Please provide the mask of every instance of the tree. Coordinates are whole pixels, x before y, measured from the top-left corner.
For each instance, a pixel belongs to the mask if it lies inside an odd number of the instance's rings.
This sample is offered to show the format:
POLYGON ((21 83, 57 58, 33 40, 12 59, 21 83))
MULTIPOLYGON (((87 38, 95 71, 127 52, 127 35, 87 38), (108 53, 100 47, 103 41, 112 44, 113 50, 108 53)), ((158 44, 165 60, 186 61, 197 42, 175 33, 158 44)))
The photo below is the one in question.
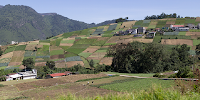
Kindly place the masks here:
POLYGON ((93 58, 89 63, 90 67, 93 68, 94 68, 94 63, 93 58))
POLYGON ((35 48, 36 52, 38 48, 37 47, 36 45, 35 48))
POLYGON ((1 46, 0 48, 0 57, 3 53, 2 49, 1 51, 1 46))
POLYGON ((47 65, 52 71, 55 67, 55 62, 53 61, 47 61, 46 63, 46 67, 47 65))
POLYGON ((25 59, 21 62, 23 62, 22 66, 23 64, 25 67, 25 69, 33 69, 35 64, 35 61, 34 63, 33 58, 27 58, 29 59, 25 59))
POLYGON ((199 44, 197 45, 196 46, 196 50, 195 48, 196 55, 199 55, 200 53, 200 44, 199 44))

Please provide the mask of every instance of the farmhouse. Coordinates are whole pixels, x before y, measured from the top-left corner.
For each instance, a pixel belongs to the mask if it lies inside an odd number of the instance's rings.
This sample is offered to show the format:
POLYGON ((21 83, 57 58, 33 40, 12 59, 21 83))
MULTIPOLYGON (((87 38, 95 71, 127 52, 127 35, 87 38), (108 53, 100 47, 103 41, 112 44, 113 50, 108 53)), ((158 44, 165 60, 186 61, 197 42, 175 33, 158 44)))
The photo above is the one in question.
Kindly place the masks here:
POLYGON ((170 25, 170 27, 173 31, 174 30, 181 28, 184 28, 184 25, 170 25))
POLYGON ((72 72, 66 71, 63 73, 59 73, 49 74, 48 73, 47 78, 56 78, 69 75, 72 75, 72 72))
POLYGON ((198 29, 200 29, 200 23, 198 23, 197 28, 198 29))
POLYGON ((190 29, 195 29, 196 28, 194 24, 189 24, 186 26, 184 27, 188 27, 190 29))
POLYGON ((18 42, 12 41, 11 40, 11 44, 18 44, 18 42))
POLYGON ((32 71, 28 71, 15 73, 10 74, 6 75, 6 81, 15 80, 16 80, 23 79, 21 80, 26 79, 33 79, 37 77, 37 70, 36 69, 32 69, 32 71))
POLYGON ((175 30, 177 31, 189 31, 189 28, 187 27, 183 27, 185 28, 179 28, 175 30))

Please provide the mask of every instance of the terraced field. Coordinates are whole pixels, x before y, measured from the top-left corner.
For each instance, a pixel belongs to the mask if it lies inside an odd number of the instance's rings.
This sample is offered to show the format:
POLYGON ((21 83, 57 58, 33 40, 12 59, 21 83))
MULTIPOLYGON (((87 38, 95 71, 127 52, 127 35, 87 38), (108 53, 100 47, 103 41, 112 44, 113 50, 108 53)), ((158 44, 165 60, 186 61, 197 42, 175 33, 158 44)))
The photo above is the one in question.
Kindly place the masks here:
POLYGON ((112 65, 112 57, 107 57, 106 52, 109 45, 114 45, 118 43, 129 43, 135 41, 146 43, 151 43, 151 42, 164 44, 170 48, 171 47, 178 44, 188 44, 191 48, 191 54, 195 49, 196 45, 200 43, 198 39, 200 36, 200 30, 191 30, 188 32, 167 32, 163 35, 157 35, 152 39, 145 39, 144 37, 138 38, 133 35, 117 36, 112 36, 120 31, 125 31, 132 28, 144 27, 147 29, 153 29, 157 28, 168 27, 171 25, 183 25, 192 24, 197 25, 200 21, 200 16, 195 19, 187 18, 168 18, 164 19, 146 20, 133 21, 114 23, 103 26, 96 27, 72 32, 64 33, 46 40, 22 42, 17 45, 11 45, 4 48, 4 52, 0 59, 1 68, 6 68, 7 66, 20 65, 23 59, 32 58, 36 61, 36 66, 44 66, 46 61, 51 60, 56 62, 56 67, 63 68, 67 66, 70 67, 79 63, 89 68, 89 61, 93 59, 95 61, 95 65, 99 64, 112 65), (68 61, 64 60, 70 57, 74 57, 79 55, 80 59, 76 59, 72 61, 68 61))

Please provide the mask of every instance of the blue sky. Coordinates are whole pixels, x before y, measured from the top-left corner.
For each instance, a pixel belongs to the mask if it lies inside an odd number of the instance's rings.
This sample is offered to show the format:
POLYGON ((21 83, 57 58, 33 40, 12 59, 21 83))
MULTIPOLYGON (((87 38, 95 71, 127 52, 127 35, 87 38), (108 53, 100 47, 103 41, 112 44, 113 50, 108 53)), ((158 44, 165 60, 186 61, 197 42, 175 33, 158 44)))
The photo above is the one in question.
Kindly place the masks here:
POLYGON ((8 4, 13 5, 24 5, 32 7, 34 9, 39 13, 51 13, 51 12, 60 14, 61 15, 75 20, 82 21, 88 23, 99 23, 108 20, 116 19, 121 17, 126 18, 124 17, 129 17, 130 20, 139 20, 144 19, 145 16, 154 15, 158 15, 162 13, 163 12, 167 14, 176 13, 181 16, 186 17, 184 16, 196 17, 200 16, 199 9, 200 0, 193 0, 189 1, 183 0, 97 0, 46 0, 0 0, 0 5, 4 5, 8 4))

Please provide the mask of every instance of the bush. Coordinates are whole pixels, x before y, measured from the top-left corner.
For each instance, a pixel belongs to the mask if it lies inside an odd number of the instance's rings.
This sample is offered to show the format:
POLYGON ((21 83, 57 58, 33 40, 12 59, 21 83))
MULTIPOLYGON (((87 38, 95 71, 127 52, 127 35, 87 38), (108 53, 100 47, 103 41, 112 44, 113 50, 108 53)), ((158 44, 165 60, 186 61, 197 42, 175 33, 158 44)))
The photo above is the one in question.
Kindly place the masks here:
POLYGON ((167 77, 169 78, 176 78, 177 77, 176 74, 171 74, 171 75, 167 77))

